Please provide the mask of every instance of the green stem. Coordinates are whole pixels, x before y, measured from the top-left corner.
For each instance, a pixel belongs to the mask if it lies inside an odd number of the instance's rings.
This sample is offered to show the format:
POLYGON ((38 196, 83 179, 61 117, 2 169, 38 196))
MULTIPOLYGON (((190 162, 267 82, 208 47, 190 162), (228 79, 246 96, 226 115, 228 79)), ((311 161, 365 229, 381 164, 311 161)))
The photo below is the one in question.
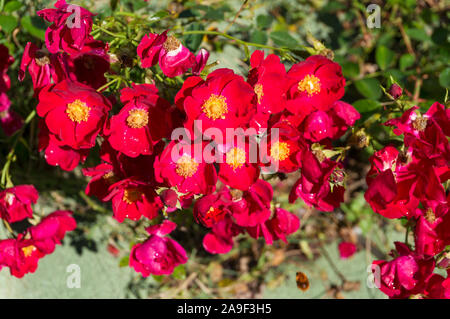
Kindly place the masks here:
POLYGON ((123 39, 127 39, 127 37, 123 35, 114 33, 101 27, 96 27, 98 28, 92 31, 95 32, 97 31, 95 30, 100 30, 105 33, 109 35, 114 37, 123 39))
POLYGON ((114 79, 97 89, 97 92, 100 92, 107 88, 114 83, 120 80, 120 77, 118 77, 114 79))
POLYGON ((216 31, 214 31, 192 30, 194 31, 185 31, 184 30, 183 35, 194 34, 215 35, 224 37, 237 42, 237 43, 242 45, 256 47, 270 49, 275 51, 279 51, 283 52, 285 51, 289 51, 289 49, 280 47, 275 47, 267 45, 255 43, 248 42, 244 41, 225 33, 216 31))

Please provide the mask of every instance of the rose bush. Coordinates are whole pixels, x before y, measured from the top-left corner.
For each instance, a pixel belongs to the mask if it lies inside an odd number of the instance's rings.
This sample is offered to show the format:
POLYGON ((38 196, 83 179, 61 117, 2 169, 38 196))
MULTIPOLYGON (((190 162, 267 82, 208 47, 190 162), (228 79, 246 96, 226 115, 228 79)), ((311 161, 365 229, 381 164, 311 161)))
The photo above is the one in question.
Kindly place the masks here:
MULTIPOLYGON (((76 212, 60 209, 45 216, 31 207, 38 201, 39 184, 15 183, 14 166, 24 136, 29 135, 30 145, 24 145, 51 166, 55 166, 65 174, 81 173, 87 178, 83 198, 99 211, 104 211, 131 231, 130 250, 124 249, 126 263, 143 277, 169 275, 178 267, 188 262, 190 251, 178 234, 181 229, 194 229, 193 224, 184 224, 179 215, 187 215, 201 230, 202 240, 197 242, 208 254, 228 254, 242 238, 259 239, 270 247, 280 240, 287 245, 309 216, 290 208, 302 202, 310 213, 314 209, 332 216, 337 211, 346 211, 356 188, 361 193, 373 212, 389 220, 401 219, 407 230, 405 243, 397 242, 389 260, 374 260, 372 266, 376 286, 390 298, 450 298, 449 269, 450 221, 449 203, 450 153, 450 112, 447 101, 424 103, 409 93, 391 73, 381 87, 386 101, 380 103, 365 99, 354 100, 353 83, 361 94, 372 95, 371 77, 348 79, 348 62, 335 57, 333 52, 308 33, 306 45, 293 46, 245 41, 223 32, 190 28, 176 23, 183 20, 182 12, 161 12, 148 17, 112 7, 109 16, 60 0, 53 7, 37 11, 36 15, 47 22, 43 41, 30 40, 14 58, 7 47, 0 43, 0 115, 3 132, 10 137, 1 177, 0 216, 11 236, 0 240, 0 268, 7 267, 13 276, 20 277, 36 271, 40 259, 53 252, 69 232, 77 230, 76 212), (213 58, 217 37, 223 37, 240 46, 245 57, 240 70, 223 67, 213 58), (33 107, 28 114, 18 113, 11 104, 11 76, 30 85, 33 107), (291 205, 278 199, 277 186, 285 179, 292 181, 281 189, 291 205), (20 233, 14 226, 19 222, 29 222, 20 233), (445 268, 447 275, 437 274, 436 268, 445 268), (192 37, 197 37, 198 45, 192 45, 192 37), (210 44, 200 48, 202 40, 210 44), (362 184, 355 180, 355 170, 362 184), (410 231, 414 243, 408 242, 410 231)), ((355 236, 345 234, 338 248, 341 259, 350 259, 359 250, 355 236)))

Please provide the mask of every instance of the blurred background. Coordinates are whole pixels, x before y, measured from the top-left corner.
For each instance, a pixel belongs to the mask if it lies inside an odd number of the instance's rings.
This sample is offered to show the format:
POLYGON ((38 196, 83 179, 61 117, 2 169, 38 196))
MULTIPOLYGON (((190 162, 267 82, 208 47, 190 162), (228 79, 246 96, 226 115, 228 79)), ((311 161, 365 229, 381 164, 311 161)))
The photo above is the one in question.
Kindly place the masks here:
MULTIPOLYGON (((111 208, 83 194, 87 182, 79 167, 70 173, 48 165, 36 149, 36 121, 30 125, 28 137, 19 143, 12 174, 15 183, 34 184, 40 193, 39 201, 34 210, 43 216, 57 209, 73 210, 79 226, 65 238, 63 246, 58 246, 55 252, 41 260, 37 272, 20 279, 11 277, 7 269, 0 270, 0 298, 384 298, 383 294, 368 284, 369 266, 374 259, 386 259, 396 240, 410 239, 403 220, 388 220, 373 213, 363 198, 369 156, 386 141, 395 142, 395 136, 377 122, 386 100, 380 86, 388 87, 393 79, 404 87, 404 93, 417 105, 424 109, 436 101, 443 101, 450 83, 449 2, 426 0, 354 1, 320 0, 312 1, 290 0, 249 0, 171 1, 111 0, 71 1, 98 14, 98 20, 123 7, 141 15, 170 14, 157 28, 174 24, 185 25, 188 30, 218 30, 250 42, 290 48, 295 61, 308 56, 299 49, 307 44, 308 33, 334 51, 334 60, 342 65, 347 84, 343 100, 354 105, 362 115, 356 126, 365 127, 372 143, 361 149, 351 148, 345 161, 347 175, 345 201, 340 208, 328 214, 308 208, 300 199, 294 204, 288 204, 288 194, 298 175, 272 179, 277 204, 301 217, 301 229, 289 237, 289 243, 277 242, 272 246, 265 245, 264 240, 256 240, 240 235, 233 250, 225 255, 210 255, 201 245, 206 229, 195 223, 189 210, 177 211, 175 218, 180 226, 172 236, 185 247, 189 257, 188 264, 177 267, 173 275, 144 278, 128 267, 128 255, 133 242, 140 239, 138 230, 142 225, 126 221, 121 225, 112 218, 111 208), (68 289, 67 284, 67 267, 72 264, 80 265, 81 288, 68 289), (356 243, 357 251, 351 258, 341 259, 337 246, 343 241, 356 243), (379 4, 380 28, 370 28, 366 21, 373 12, 367 12, 367 5, 379 4), (297 288, 296 273, 303 272, 309 280, 309 288, 304 290, 297 288)), ((53 6, 53 1, 4 0, 0 15, 0 42, 8 47, 16 60, 9 72, 13 87, 8 93, 15 111, 26 117, 36 106, 30 79, 18 84, 17 73, 24 47, 28 41, 43 43, 46 25, 34 12, 53 6)), ((191 35, 181 40, 193 51, 202 46, 212 52, 209 62, 220 61, 219 67, 228 67, 243 75, 249 67, 245 52, 233 41, 213 36, 191 35)), ((1 132, 0 159, 3 163, 8 151, 7 137, 1 132)), ((83 167, 95 166, 97 159, 89 157, 83 167)), ((345 145, 350 132, 337 142, 345 145)), ((0 227, 0 238, 6 238, 6 231, 0 227)), ((287 68, 294 62, 284 57, 287 68)))

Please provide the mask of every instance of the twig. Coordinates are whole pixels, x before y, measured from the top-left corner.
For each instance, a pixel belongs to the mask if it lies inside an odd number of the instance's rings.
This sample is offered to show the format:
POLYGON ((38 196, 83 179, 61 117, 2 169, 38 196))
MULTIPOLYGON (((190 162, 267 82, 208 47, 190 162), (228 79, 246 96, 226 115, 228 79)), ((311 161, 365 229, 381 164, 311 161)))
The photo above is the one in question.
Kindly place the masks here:
POLYGON ((244 1, 240 8, 234 17, 231 23, 228 24, 226 28, 225 28, 223 32, 226 33, 230 27, 234 24, 248 2, 250 0, 244 0, 244 1))
POLYGON ((346 282, 347 281, 345 277, 339 270, 334 263, 323 246, 320 243, 320 249, 322 253, 322 254, 329 263, 331 267, 335 273, 340 279, 342 282, 342 284, 346 282))
POLYGON ((190 284, 194 281, 198 274, 197 272, 194 272, 189 275, 189 276, 183 283, 174 290, 172 291, 170 291, 166 294, 160 294, 161 298, 168 299, 170 299, 175 296, 181 291, 187 289, 190 284))

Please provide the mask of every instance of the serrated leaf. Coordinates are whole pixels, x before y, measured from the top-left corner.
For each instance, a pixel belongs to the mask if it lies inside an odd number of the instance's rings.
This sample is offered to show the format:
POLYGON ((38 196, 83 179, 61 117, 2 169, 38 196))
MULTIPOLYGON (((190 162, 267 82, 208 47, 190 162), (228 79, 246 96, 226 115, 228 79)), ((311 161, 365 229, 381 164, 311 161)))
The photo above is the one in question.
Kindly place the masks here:
POLYGON ((295 39, 286 31, 274 31, 270 33, 270 37, 274 43, 278 46, 282 47, 295 48, 298 44, 296 39, 295 39))
POLYGON ((359 65, 356 63, 346 61, 341 64, 342 66, 343 73, 346 78, 354 78, 358 76, 360 72, 359 65))
POLYGON ((21 20, 21 26, 29 33, 37 38, 42 40, 43 42, 45 39, 45 35, 46 25, 44 21, 40 18, 36 16, 32 17, 27 15, 28 16, 24 16, 21 20))
POLYGON ((357 111, 361 113, 370 112, 379 109, 381 106, 378 102, 373 100, 367 99, 360 99, 362 100, 355 101, 353 104, 357 111))
POLYGON ((427 34, 424 29, 411 28, 406 30, 406 34, 411 38, 415 40, 423 42, 431 40, 430 39, 430 38, 427 34))
POLYGON ((268 15, 258 15, 256 19, 257 26, 262 29, 266 29, 267 28, 271 25, 273 20, 272 16, 268 15))
POLYGON ((255 30, 251 35, 250 37, 250 41, 254 43, 262 44, 266 44, 268 40, 267 33, 259 30, 255 30))
POLYGON ((0 26, 4 32, 9 33, 13 31, 17 26, 18 25, 18 21, 16 17, 9 15, 0 15, 0 26))
POLYGON ((152 21, 159 20, 166 17, 171 14, 168 11, 164 10, 156 12, 150 19, 152 21))
POLYGON ((399 66, 402 71, 406 70, 408 68, 413 65, 415 61, 415 57, 413 55, 409 54, 403 54, 400 58, 399 62, 399 66))
POLYGON ((394 57, 394 52, 386 47, 382 45, 378 45, 376 49, 375 56, 377 64, 379 65, 382 70, 386 70, 390 65, 391 64, 394 57))
POLYGON ((11 2, 6 3, 3 10, 5 12, 10 12, 8 13, 14 12, 21 8, 23 5, 24 4, 18 1, 9 1, 11 2))
POLYGON ((380 82, 377 79, 373 78, 365 78, 367 79, 363 79, 356 81, 355 82, 355 86, 359 92, 360 93, 365 97, 369 98, 370 99, 377 100, 381 97, 382 93, 380 86, 380 82))

